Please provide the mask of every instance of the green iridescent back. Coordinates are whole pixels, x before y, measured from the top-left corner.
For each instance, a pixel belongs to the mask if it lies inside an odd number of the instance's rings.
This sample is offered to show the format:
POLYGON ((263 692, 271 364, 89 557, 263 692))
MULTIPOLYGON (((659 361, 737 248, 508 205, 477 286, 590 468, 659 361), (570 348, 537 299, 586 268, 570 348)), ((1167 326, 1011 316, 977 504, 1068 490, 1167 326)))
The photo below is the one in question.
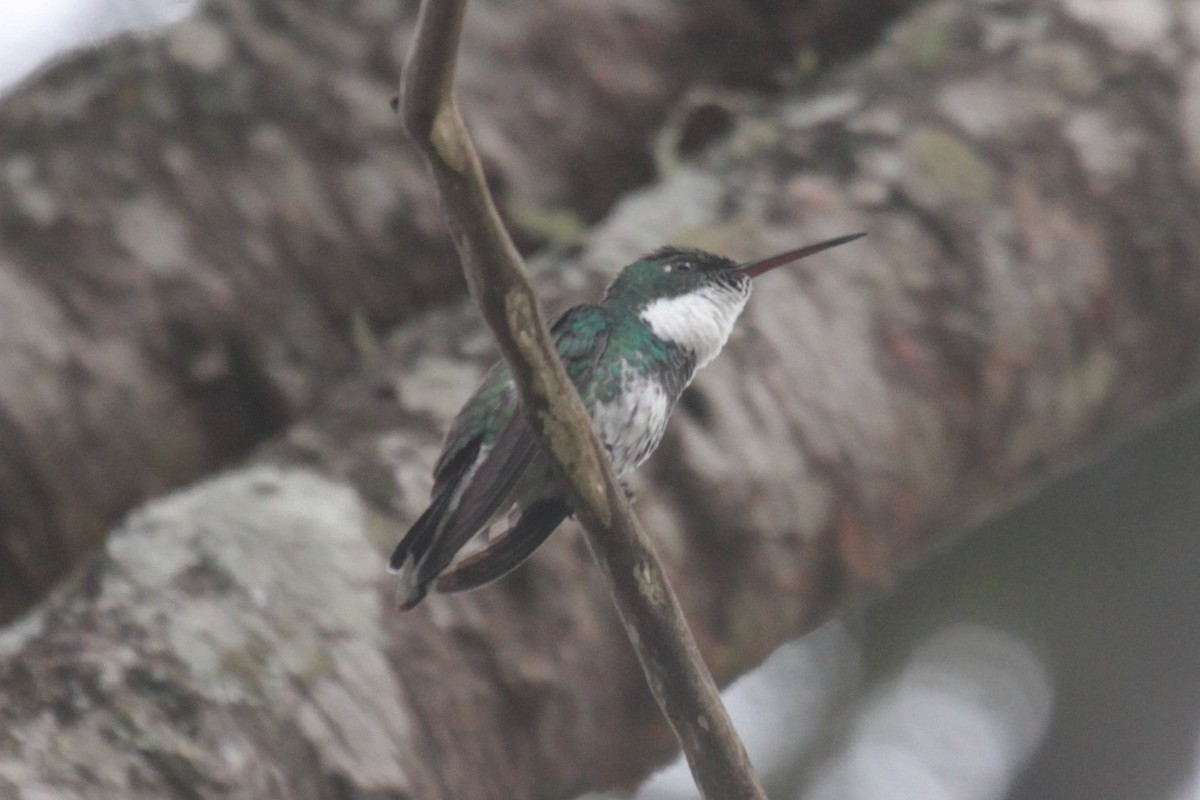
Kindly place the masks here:
MULTIPOLYGON (((663 387, 673 402, 686 386, 694 367, 690 357, 682 348, 655 337, 647 326, 633 313, 619 311, 600 305, 579 305, 565 312, 551 328, 560 357, 589 411, 593 413, 598 405, 614 402, 622 391, 622 382, 629 368, 641 372, 653 371, 666 379, 663 387)), ((448 468, 466 448, 473 448, 476 441, 485 449, 491 446, 511 419, 518 405, 518 396, 508 365, 502 360, 492 368, 452 423, 434 472, 436 494, 449 472, 448 468)))

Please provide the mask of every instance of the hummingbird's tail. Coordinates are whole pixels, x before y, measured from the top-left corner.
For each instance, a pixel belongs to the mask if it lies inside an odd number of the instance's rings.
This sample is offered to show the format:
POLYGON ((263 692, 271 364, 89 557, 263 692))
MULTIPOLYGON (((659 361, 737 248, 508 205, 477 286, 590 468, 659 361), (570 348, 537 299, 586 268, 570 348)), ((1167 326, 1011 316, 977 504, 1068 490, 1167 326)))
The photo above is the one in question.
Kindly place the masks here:
POLYGON ((572 511, 571 505, 562 499, 552 498, 536 501, 525 508, 516 524, 496 539, 489 542, 485 548, 453 565, 438 577, 435 586, 440 593, 454 593, 474 589, 499 579, 518 567, 538 548, 572 511))
POLYGON ((443 489, 403 537, 391 555, 388 565, 389 571, 400 574, 396 597, 400 610, 407 610, 417 605, 426 595, 429 583, 437 574, 424 574, 426 558, 442 527, 449 507, 452 491, 443 489))
POLYGON ((476 534, 512 504, 511 493, 537 453, 536 441, 520 414, 513 414, 493 444, 484 451, 479 442, 453 458, 443 474, 437 476, 433 501, 405 535, 389 559, 389 569, 400 574, 397 602, 401 610, 411 609, 423 599, 431 582, 450 565, 458 551, 476 534))

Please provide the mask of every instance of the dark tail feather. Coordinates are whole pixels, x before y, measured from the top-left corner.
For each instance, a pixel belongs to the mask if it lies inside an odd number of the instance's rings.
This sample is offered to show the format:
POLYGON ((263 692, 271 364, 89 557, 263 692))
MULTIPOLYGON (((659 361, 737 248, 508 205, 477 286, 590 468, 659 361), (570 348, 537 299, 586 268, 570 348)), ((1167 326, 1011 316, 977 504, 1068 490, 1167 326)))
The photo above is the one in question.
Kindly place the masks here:
POLYGON ((436 588, 441 593, 455 593, 477 588, 505 576, 521 564, 539 547, 570 513, 572 507, 564 501, 551 499, 535 502, 523 511, 516 524, 482 550, 464 559, 437 579, 436 588))
POLYGON ((410 609, 420 602, 427 592, 427 584, 437 574, 427 575, 422 567, 426 555, 434 543, 443 525, 452 491, 448 488, 440 492, 402 538, 390 557, 388 565, 389 570, 400 574, 397 596, 397 602, 401 610, 410 609))
POLYGON ((481 445, 477 441, 472 450, 463 450, 471 456, 456 456, 457 469, 453 476, 439 475, 441 491, 401 541, 389 561, 390 569, 400 573, 398 602, 402 610, 415 606, 426 594, 428 584, 452 562, 458 551, 506 505, 512 489, 524 474, 537 452, 536 441, 520 414, 514 414, 477 467, 471 468, 481 445))

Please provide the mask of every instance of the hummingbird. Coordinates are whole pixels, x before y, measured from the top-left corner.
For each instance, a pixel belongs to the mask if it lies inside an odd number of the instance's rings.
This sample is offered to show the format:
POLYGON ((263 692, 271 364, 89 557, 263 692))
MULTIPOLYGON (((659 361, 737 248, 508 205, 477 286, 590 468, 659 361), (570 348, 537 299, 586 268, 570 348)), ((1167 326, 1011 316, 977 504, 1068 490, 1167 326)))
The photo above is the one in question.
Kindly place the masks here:
MULTIPOLYGON (((559 316, 549 329, 567 373, 579 392, 618 477, 624 479, 654 451, 661 439, 673 407, 698 370, 718 355, 750 296, 752 279, 773 269, 866 235, 858 232, 743 263, 696 249, 665 246, 626 266, 609 285, 600 303, 574 306, 559 316)), ((439 592, 451 593, 476 588, 504 576, 528 558, 573 511, 519 409, 518 391, 505 361, 494 365, 451 424, 436 464, 430 504, 402 538, 389 559, 389 570, 399 574, 397 602, 401 610, 412 609, 425 597, 432 582, 439 592), (515 512, 518 517, 510 529, 447 571, 459 551, 477 534, 515 512)))

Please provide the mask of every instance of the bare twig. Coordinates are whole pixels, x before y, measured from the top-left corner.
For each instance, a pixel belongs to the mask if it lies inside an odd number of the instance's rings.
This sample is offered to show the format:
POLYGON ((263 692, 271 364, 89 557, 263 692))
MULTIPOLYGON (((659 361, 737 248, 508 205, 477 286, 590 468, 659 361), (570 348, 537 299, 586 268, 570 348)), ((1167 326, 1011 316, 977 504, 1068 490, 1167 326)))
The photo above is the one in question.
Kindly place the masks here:
POLYGON ((473 296, 513 372, 528 422, 567 490, 655 696, 676 733, 703 796, 715 800, 766 798, 701 656, 650 541, 632 513, 583 404, 557 356, 523 263, 493 205, 477 155, 453 97, 453 80, 466 0, 424 0, 401 84, 401 111, 406 129, 425 156, 439 188, 447 220, 473 296))

